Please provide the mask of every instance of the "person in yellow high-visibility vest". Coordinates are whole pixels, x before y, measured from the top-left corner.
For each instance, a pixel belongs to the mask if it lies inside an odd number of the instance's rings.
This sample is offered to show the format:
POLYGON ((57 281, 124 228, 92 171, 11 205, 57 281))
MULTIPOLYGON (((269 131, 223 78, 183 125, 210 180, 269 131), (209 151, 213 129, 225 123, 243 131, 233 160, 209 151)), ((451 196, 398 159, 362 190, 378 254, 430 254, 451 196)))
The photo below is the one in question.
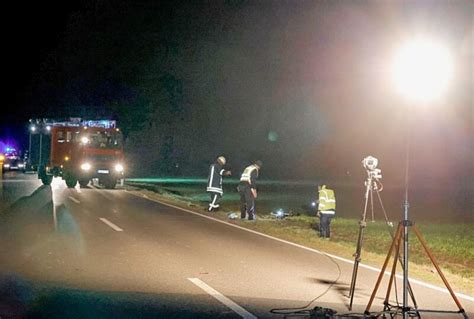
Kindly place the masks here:
POLYGON ((251 221, 256 219, 255 208, 255 200, 257 197, 257 190, 256 181, 263 164, 259 159, 251 165, 245 168, 241 176, 240 181, 238 189, 240 196, 240 203, 241 219, 243 220, 247 219, 251 221))
POLYGON ((336 200, 334 190, 330 189, 325 185, 319 185, 318 188, 318 210, 317 215, 320 219, 320 223, 319 232, 321 238, 325 238, 330 239, 330 227, 331 219, 335 216, 336 208, 336 200))

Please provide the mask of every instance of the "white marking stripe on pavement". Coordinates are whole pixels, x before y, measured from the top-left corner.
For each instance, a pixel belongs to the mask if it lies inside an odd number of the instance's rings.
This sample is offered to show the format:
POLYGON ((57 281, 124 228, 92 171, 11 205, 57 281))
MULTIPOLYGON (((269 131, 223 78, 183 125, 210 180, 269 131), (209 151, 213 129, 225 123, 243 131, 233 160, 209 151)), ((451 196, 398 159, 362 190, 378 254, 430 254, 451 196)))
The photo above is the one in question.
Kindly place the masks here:
POLYGON ((78 204, 81 202, 75 198, 71 196, 68 196, 69 199, 74 202, 78 204))
MULTIPOLYGON (((155 199, 147 198, 147 199, 169 207, 175 208, 180 210, 186 212, 205 218, 224 224, 261 236, 271 239, 310 251, 318 254, 325 255, 330 257, 353 265, 355 261, 324 252, 288 241, 275 237, 256 231, 209 216, 199 213, 164 202, 155 199)), ((409 277, 409 281, 417 284, 421 286, 435 290, 441 292, 449 294, 449 292, 446 288, 442 288, 438 286, 431 284, 409 277)), ((455 292, 456 296, 463 299, 474 302, 474 297, 466 294, 455 292)), ((380 273, 381 269, 364 264, 360 262, 359 266, 380 273)), ((134 192, 127 191, 128 193, 138 197, 144 198, 143 197, 133 193, 134 192)), ((400 279, 404 277, 398 274, 395 276, 400 279)), ((385 275, 390 275, 390 271, 385 271, 385 275)))
POLYGON ((210 295, 231 309, 238 314, 243 318, 248 319, 257 319, 257 317, 252 314, 219 292, 214 289, 198 278, 188 278, 190 281, 210 295))
POLYGON ((124 230, 122 229, 116 225, 109 221, 105 218, 99 218, 100 220, 116 231, 120 232, 124 230))

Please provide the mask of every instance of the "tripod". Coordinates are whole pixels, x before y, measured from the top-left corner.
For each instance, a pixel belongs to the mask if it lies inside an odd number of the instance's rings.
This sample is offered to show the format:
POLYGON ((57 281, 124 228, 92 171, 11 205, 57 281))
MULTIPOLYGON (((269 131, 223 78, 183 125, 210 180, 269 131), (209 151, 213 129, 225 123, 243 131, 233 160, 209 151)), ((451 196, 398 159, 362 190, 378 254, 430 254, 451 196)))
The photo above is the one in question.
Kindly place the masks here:
MULTIPOLYGON (((370 198, 370 203, 372 219, 374 222, 374 212, 373 193, 376 192, 378 200, 384 214, 385 220, 388 226, 392 227, 393 225, 389 220, 381 198, 380 193, 383 189, 383 186, 380 181, 381 177, 381 170, 376 168, 377 164, 377 160, 370 156, 364 159, 363 163, 367 173, 367 178, 365 182, 366 189, 365 192, 365 201, 364 208, 359 225, 359 231, 356 250, 354 254, 354 263, 350 288, 349 295, 350 301, 349 306, 349 310, 352 310, 353 301, 358 272, 359 264, 361 260, 361 252, 364 236, 364 232, 367 225, 366 219, 369 200, 370 198)), ((414 304, 416 305, 416 301, 413 294, 410 285, 409 288, 410 295, 414 304)), ((403 267, 402 259, 399 259, 402 264, 403 267)), ((391 233, 392 239, 394 235, 391 233)))
POLYGON ((365 311, 365 315, 369 315, 370 308, 374 299, 389 261, 392 253, 395 253, 388 286, 384 303, 384 313, 391 313, 392 318, 400 312, 405 316, 409 315, 410 317, 415 315, 421 318, 419 312, 438 313, 457 313, 462 315, 466 319, 468 319, 468 317, 445 277, 421 233, 418 229, 415 224, 410 221, 405 220, 400 222, 387 255, 384 263, 365 311), (419 309, 415 302, 414 309, 406 306, 400 307, 399 305, 394 306, 389 303, 390 294, 392 285, 395 281, 395 277, 397 260, 400 255, 400 250, 402 246, 404 231, 405 227, 411 227, 439 275, 457 306, 459 310, 457 311, 430 310, 426 309, 419 309), (393 308, 397 309, 394 311, 391 309, 393 308))

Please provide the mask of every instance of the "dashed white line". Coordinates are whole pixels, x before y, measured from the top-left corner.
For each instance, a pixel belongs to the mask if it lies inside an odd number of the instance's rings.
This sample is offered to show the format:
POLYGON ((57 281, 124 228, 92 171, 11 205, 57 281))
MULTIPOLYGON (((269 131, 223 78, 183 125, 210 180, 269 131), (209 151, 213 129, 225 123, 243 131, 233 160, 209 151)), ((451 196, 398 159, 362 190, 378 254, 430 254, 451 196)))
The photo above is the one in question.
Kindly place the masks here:
POLYGON ((248 319, 257 319, 257 317, 249 312, 245 309, 216 290, 214 289, 198 278, 188 278, 190 281, 210 295, 231 309, 238 314, 243 318, 248 319))
POLYGON ((116 225, 105 218, 99 218, 100 220, 116 231, 121 232, 124 230, 122 229, 116 225))
POLYGON ((75 198, 71 196, 68 196, 69 199, 77 204, 80 204, 80 201, 75 198))

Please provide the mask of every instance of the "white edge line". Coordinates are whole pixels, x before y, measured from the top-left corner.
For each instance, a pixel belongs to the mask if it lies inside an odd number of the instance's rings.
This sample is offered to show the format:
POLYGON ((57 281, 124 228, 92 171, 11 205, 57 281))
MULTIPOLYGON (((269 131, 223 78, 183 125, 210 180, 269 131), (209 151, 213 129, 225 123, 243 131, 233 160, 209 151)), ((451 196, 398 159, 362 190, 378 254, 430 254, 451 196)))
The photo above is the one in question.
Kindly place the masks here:
POLYGON ((257 317, 249 312, 245 309, 219 292, 214 289, 198 278, 189 278, 187 279, 197 286, 229 308, 238 314, 243 318, 248 319, 257 319, 257 317))
POLYGON ((77 204, 80 204, 80 201, 75 198, 71 196, 68 196, 69 199, 77 204))
MULTIPOLYGON (((198 213, 181 207, 170 204, 154 199, 150 198, 146 198, 147 199, 158 203, 167 206, 174 208, 205 218, 224 224, 249 232, 255 234, 268 238, 310 251, 318 254, 325 255, 330 257, 350 264, 354 264, 354 261, 338 256, 321 251, 298 244, 256 231, 209 216, 198 213)), ((428 288, 445 293, 449 294, 449 291, 445 288, 444 288, 431 284, 409 277, 409 281, 428 288)), ((470 296, 466 294, 455 292, 455 295, 466 300, 474 302, 474 297, 470 296)), ((359 266, 377 272, 381 272, 381 269, 361 263, 359 263, 359 266)), ((130 194, 131 194, 140 198, 144 198, 130 191, 126 190, 130 194)), ((385 270, 385 275, 390 275, 391 273, 385 270)), ((397 274, 396 277, 400 279, 402 276, 397 274)))
POLYGON ((109 221, 105 218, 99 218, 100 220, 116 231, 120 232, 124 230, 122 229, 116 225, 109 221))

